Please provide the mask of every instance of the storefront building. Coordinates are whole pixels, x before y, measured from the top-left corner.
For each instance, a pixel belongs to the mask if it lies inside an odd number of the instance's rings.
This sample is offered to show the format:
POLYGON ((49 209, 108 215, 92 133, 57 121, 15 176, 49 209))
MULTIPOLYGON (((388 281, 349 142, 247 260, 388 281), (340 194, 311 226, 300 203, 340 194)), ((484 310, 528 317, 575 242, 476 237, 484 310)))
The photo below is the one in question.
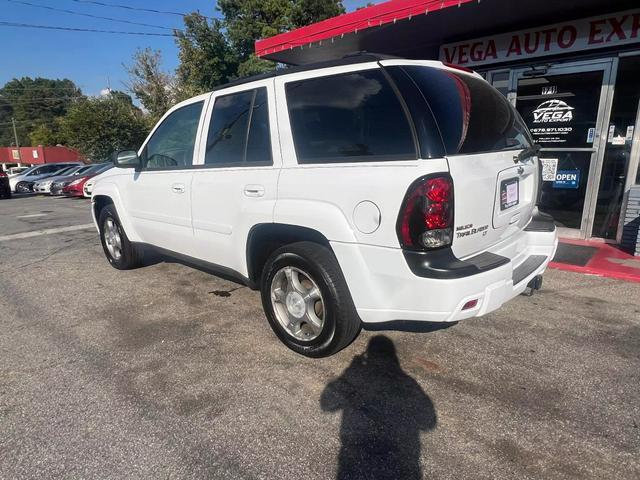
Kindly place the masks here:
POLYGON ((555 216, 561 236, 577 238, 601 238, 619 242, 622 232, 620 216, 625 194, 633 184, 640 182, 638 167, 640 159, 640 6, 637 1, 567 0, 560 1, 508 0, 393 0, 256 42, 256 51, 259 56, 284 63, 299 64, 338 58, 354 52, 365 51, 417 59, 435 59, 476 70, 508 98, 524 118, 536 142, 542 147, 543 187, 540 208, 555 216))

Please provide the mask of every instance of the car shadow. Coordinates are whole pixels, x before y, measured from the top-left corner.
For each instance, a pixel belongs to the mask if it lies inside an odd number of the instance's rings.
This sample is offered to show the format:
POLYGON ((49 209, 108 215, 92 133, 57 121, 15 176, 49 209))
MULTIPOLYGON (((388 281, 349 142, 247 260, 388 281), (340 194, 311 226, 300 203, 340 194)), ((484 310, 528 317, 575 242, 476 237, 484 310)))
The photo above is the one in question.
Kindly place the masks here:
POLYGON ((401 369, 394 344, 387 336, 377 335, 370 340, 366 352, 355 357, 347 369, 337 378, 329 383, 321 394, 320 403, 322 410, 329 412, 343 411, 340 435, 341 445, 336 479, 422 479, 422 470, 420 462, 421 450, 420 433, 434 429, 438 419, 432 401, 415 380, 401 369))
POLYGON ((245 281, 232 271, 227 269, 206 263, 190 257, 174 255, 169 254, 147 245, 139 245, 143 252, 143 257, 141 267, 148 267, 162 263, 183 265, 210 275, 216 276, 223 279, 245 287, 245 281))

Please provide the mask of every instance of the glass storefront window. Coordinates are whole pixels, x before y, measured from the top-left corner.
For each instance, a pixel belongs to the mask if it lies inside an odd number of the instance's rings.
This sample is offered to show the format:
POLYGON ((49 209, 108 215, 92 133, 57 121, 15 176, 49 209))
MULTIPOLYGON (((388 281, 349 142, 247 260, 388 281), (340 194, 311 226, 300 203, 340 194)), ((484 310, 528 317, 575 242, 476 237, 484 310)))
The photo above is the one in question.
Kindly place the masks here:
MULTIPOLYGON (((640 56, 620 58, 609 128, 603 133, 607 135, 607 140, 602 171, 597 200, 592 236, 615 240, 616 237, 621 207, 635 128, 640 98, 640 56)), ((640 175, 637 180, 640 181, 640 175)))
POLYGON ((589 187, 588 182, 590 171, 594 157, 594 146, 603 78, 603 70, 574 72, 567 69, 567 73, 549 74, 532 77, 523 77, 518 79, 517 97, 517 108, 530 130, 535 142, 543 148, 540 155, 542 166, 542 190, 539 206, 540 210, 551 214, 559 227, 575 230, 582 229, 583 210, 589 187))

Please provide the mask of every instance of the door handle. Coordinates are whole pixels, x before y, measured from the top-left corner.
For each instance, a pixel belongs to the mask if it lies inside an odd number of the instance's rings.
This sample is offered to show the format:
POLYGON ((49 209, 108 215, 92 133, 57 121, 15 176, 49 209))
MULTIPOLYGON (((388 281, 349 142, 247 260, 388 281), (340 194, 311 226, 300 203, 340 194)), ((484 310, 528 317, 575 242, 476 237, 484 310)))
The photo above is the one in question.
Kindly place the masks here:
POLYGON ((185 192, 185 186, 182 184, 173 184, 171 187, 171 189, 173 193, 181 194, 185 192))
POLYGON ((264 186, 260 185, 246 185, 244 188, 244 192, 245 196, 252 197, 260 197, 264 196, 265 190, 264 186))

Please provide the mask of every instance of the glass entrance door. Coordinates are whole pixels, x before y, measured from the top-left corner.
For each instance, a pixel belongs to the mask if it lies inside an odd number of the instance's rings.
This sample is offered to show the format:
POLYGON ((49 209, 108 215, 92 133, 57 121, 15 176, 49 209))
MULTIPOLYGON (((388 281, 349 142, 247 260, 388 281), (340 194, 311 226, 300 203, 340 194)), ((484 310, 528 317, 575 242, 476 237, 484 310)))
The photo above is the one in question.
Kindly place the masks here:
POLYGON ((512 76, 516 93, 516 107, 529 127, 535 142, 542 147, 540 156, 542 164, 542 193, 539 205, 540 210, 550 213, 556 221, 560 235, 568 237, 586 238, 590 235, 602 161, 602 155, 607 135, 605 124, 609 96, 612 61, 602 61, 581 64, 559 65, 543 69, 530 69, 518 71, 512 76))

